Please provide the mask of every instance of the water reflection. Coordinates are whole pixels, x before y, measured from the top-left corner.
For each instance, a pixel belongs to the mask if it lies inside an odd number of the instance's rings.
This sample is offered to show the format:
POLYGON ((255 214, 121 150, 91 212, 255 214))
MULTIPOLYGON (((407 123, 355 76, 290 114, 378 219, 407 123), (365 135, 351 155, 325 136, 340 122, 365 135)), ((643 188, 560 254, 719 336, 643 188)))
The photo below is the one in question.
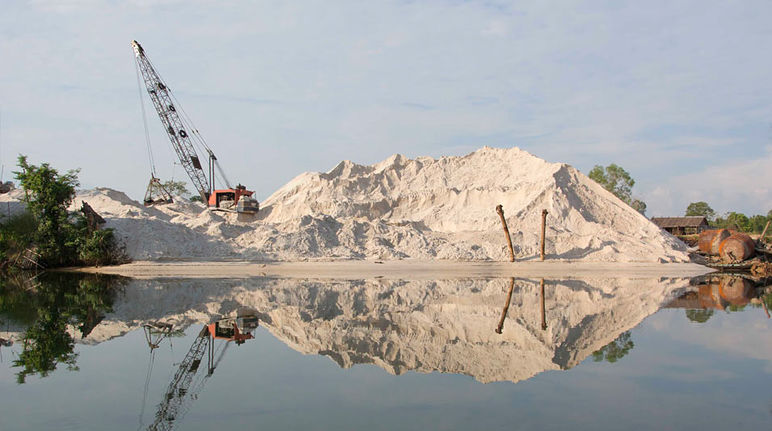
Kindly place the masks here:
MULTIPOLYGON (((715 310, 735 311, 750 304, 766 308, 772 294, 760 297, 765 281, 714 275, 697 279, 643 279, 603 278, 580 280, 509 279, 416 281, 396 280, 289 280, 285 279, 132 281, 104 277, 49 274, 33 280, 2 282, 0 314, 24 328, 14 337, 24 346, 13 365, 21 369, 16 376, 21 384, 29 374, 49 375, 59 364, 77 370, 74 343, 97 344, 141 327, 151 353, 167 338, 182 335, 183 330, 193 324, 205 324, 210 337, 240 344, 252 337, 244 314, 246 309, 279 339, 301 353, 326 355, 344 368, 359 364, 374 364, 395 375, 410 371, 467 374, 480 381, 520 381, 547 370, 571 368, 591 355, 594 361, 616 362, 634 347, 629 330, 662 307, 686 309, 686 317, 695 322, 706 322, 715 310)), ((14 336, 5 336, 4 343, 13 342, 14 336)))
POLYGON ((121 279, 114 277, 87 275, 74 276, 67 274, 49 273, 33 276, 21 273, 12 278, 0 279, 0 315, 8 327, 12 324, 25 328, 20 334, 4 338, 3 344, 11 346, 14 337, 22 346, 21 351, 13 362, 13 366, 21 369, 16 373, 18 383, 24 383, 28 376, 36 374, 45 378, 60 365, 64 365, 68 370, 77 370, 77 354, 73 353, 75 341, 71 332, 77 331, 79 337, 87 337, 110 310, 116 294, 116 286, 121 285, 121 279))
MULTIPOLYGON (((573 280, 523 278, 421 281, 389 280, 133 280, 116 287, 80 278, 57 281, 57 288, 38 286, 39 280, 3 284, 0 293, 0 337, 16 344, 0 348, 19 361, 24 350, 49 357, 23 376, 57 374, 38 383, 18 386, 9 371, 3 404, 9 413, 2 423, 12 429, 72 428, 79 429, 132 428, 149 429, 234 427, 260 424, 269 429, 302 428, 361 429, 376 420, 386 428, 431 429, 436 418, 446 418, 445 428, 503 427, 523 418, 561 419, 554 428, 572 427, 578 417, 587 418, 581 428, 604 429, 603 414, 611 402, 621 421, 632 424, 677 423, 681 429, 700 422, 710 428, 752 417, 755 423, 767 419, 768 391, 762 380, 770 365, 769 321, 763 309, 772 299, 772 289, 765 280, 725 280, 712 276, 693 280, 604 278, 573 280), (64 350, 36 348, 34 327, 54 327, 53 335, 67 333, 64 350), (477 385, 456 374, 469 375, 481 382, 532 380, 518 384, 477 385), (378 366, 342 371, 316 355, 328 357, 344 368, 363 363, 378 366), (380 369, 396 375, 411 371, 434 374, 393 378, 380 369), (48 412, 37 416, 26 413, 27 406, 48 412), (706 420, 704 405, 712 404, 717 406, 706 420), (77 375, 63 371, 69 366, 83 368, 77 375), (576 367, 582 365, 569 373, 539 373, 576 367), (715 403, 716 399, 739 400, 734 404, 715 403), (639 405, 653 406, 642 413, 639 405)), ((22 365, 8 368, 21 374, 28 369, 22 365)))
POLYGON ((690 321, 697 323, 705 323, 714 315, 715 310, 731 312, 741 311, 747 306, 758 307, 763 309, 767 317, 770 318, 769 308, 772 303, 772 280, 765 278, 753 278, 740 275, 718 274, 698 277, 691 280, 692 289, 666 305, 667 308, 684 308, 686 316, 690 321))
POLYGON ((84 343, 99 343, 152 323, 156 328, 170 325, 179 329, 195 324, 208 324, 246 307, 255 310, 263 325, 275 336, 301 353, 326 355, 345 368, 358 364, 374 364, 393 374, 401 374, 407 371, 455 373, 469 375, 480 381, 520 381, 546 370, 571 368, 633 327, 646 317, 691 288, 687 279, 644 279, 538 280, 514 279, 425 281, 379 280, 334 281, 265 279, 209 281, 132 281, 112 306, 113 310, 80 341, 84 343))
MULTIPOLYGON (((180 363, 166 390, 161 402, 158 404, 154 422, 146 428, 149 430, 172 429, 175 423, 181 420, 189 410, 208 380, 214 373, 224 356, 231 342, 240 345, 253 338, 252 332, 258 327, 258 318, 255 312, 241 308, 235 317, 220 319, 203 327, 180 363), (207 360, 205 371, 201 371, 201 363, 205 355, 207 360)), ((140 415, 140 427, 142 427, 148 388, 152 372, 153 350, 158 347, 158 343, 151 344, 151 360, 144 389, 142 408, 140 415)), ((171 325, 161 325, 163 333, 171 333, 171 325)))

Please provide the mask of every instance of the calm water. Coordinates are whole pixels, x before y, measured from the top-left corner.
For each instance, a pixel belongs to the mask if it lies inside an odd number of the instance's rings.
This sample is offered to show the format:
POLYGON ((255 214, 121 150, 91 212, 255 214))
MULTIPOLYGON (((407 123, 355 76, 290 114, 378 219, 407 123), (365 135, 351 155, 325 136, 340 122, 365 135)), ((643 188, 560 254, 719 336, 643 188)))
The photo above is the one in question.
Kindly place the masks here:
POLYGON ((0 338, 16 340, 13 345, 0 347, 0 430, 122 429, 421 429, 772 429, 772 324, 761 301, 771 302, 772 295, 748 282, 728 280, 631 279, 553 280, 513 279, 415 281, 405 280, 195 280, 139 281, 51 276, 34 281, 6 280, 0 287, 0 338), (218 322, 218 338, 211 338, 206 325, 218 322), (237 344, 232 328, 234 323, 245 340, 237 344))

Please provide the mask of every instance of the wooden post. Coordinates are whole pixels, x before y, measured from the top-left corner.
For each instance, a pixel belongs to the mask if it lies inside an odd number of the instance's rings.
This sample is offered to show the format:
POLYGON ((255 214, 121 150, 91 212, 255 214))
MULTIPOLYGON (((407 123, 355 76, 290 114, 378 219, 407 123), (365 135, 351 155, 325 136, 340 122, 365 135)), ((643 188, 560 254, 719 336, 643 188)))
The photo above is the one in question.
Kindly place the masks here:
POLYGON ((504 321, 505 321, 508 310, 510 304, 514 286, 514 277, 510 277, 510 284, 507 296, 506 303, 502 311, 501 317, 497 327, 495 330, 496 333, 501 334, 503 329, 504 321))
POLYGON ((768 220, 759 238, 759 244, 764 243, 765 241, 764 239, 767 231, 769 227, 770 223, 768 220))
POLYGON ((545 237, 546 223, 546 219, 548 212, 545 208, 542 212, 541 238, 540 253, 541 257, 541 261, 544 261, 545 257, 545 237))
POLYGON ((507 224, 505 218, 502 205, 500 204, 496 206, 496 211, 500 217, 503 227, 507 242, 510 255, 510 262, 514 262, 515 260, 513 248, 512 243, 507 224))
POLYGON ((540 282, 541 298, 541 317, 542 321, 541 325, 543 331, 547 329, 546 319, 545 304, 545 283, 543 277, 540 282))

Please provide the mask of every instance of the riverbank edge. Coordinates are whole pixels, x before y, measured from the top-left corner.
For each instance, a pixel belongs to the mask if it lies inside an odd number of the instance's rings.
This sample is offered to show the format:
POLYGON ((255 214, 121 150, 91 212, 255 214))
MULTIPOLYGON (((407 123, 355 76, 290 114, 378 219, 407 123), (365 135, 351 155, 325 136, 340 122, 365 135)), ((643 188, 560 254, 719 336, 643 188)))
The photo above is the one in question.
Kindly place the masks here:
POLYGON ((694 263, 647 263, 625 262, 542 261, 502 262, 478 261, 429 261, 407 260, 392 261, 358 260, 286 262, 222 261, 188 260, 184 261, 137 261, 123 265, 92 267, 62 268, 61 271, 116 275, 139 279, 170 278, 246 278, 261 277, 307 279, 440 279, 519 277, 524 278, 557 278, 561 279, 584 278, 694 277, 714 272, 711 268, 694 263))

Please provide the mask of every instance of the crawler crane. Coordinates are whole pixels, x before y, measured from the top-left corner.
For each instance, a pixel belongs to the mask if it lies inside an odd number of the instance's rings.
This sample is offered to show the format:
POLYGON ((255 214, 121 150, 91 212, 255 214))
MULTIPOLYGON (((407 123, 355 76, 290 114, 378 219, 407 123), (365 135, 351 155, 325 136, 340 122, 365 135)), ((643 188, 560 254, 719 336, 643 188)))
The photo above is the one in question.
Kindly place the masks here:
MULTIPOLYGON (((242 213, 256 213, 259 209, 259 204, 252 196, 254 192, 239 184, 232 188, 218 163, 217 158, 185 114, 169 88, 161 78, 146 55, 142 46, 136 41, 132 41, 136 62, 149 96, 180 162, 202 199, 210 209, 217 209, 242 213), (208 172, 204 172, 201 160, 194 146, 200 146, 208 155, 208 172), (215 189, 215 169, 216 168, 228 188, 215 189)), ((151 187, 158 184, 153 174, 147 195, 151 195, 151 187)), ((146 197, 146 203, 153 203, 153 199, 146 197)))

